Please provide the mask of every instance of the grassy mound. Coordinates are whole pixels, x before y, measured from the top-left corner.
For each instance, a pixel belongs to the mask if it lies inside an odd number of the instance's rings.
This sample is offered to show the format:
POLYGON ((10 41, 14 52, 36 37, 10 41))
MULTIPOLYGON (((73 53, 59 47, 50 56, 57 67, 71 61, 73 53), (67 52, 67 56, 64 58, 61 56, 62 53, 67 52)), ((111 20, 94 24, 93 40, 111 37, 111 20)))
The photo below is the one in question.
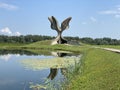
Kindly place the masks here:
MULTIPOLYGON (((32 50, 49 50, 50 51, 50 50, 63 50, 64 51, 80 52, 80 47, 82 47, 82 46, 75 46, 76 45, 56 44, 56 45, 51 45, 51 43, 52 41, 51 40, 39 41, 39 42, 35 42, 36 43, 28 44, 28 45, 25 45, 21 47, 22 49, 32 49, 32 50)), ((83 47, 84 47, 84 46, 83 47)))
POLYGON ((39 41, 28 45, 30 46, 34 46, 45 45, 51 45, 51 42, 53 41, 49 40, 45 40, 43 41, 39 41))

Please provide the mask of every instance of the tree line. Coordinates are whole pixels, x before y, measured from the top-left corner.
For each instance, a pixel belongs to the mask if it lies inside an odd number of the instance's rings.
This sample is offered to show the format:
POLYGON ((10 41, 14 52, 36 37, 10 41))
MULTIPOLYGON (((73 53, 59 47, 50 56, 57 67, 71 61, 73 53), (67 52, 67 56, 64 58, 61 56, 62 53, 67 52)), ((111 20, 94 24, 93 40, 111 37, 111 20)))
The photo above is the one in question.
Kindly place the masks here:
POLYGON ((54 38, 54 37, 49 36, 35 35, 24 35, 16 36, 12 36, 0 35, 0 43, 31 43, 44 40, 50 40, 54 38))
POLYGON ((120 40, 108 38, 109 37, 99 38, 95 38, 95 39, 88 37, 83 37, 85 38, 81 38, 80 41, 87 44, 98 45, 120 45, 120 40))
MULTIPOLYGON (((54 36, 50 36, 40 35, 28 35, 14 36, 0 35, 0 43, 31 43, 44 40, 51 40, 55 38, 54 36)), ((75 42, 80 42, 88 44, 97 45, 120 45, 120 40, 116 39, 112 39, 107 37, 101 38, 95 38, 95 39, 88 37, 78 38, 80 37, 74 37, 66 36, 68 37, 63 37, 70 42, 77 43, 75 42)))

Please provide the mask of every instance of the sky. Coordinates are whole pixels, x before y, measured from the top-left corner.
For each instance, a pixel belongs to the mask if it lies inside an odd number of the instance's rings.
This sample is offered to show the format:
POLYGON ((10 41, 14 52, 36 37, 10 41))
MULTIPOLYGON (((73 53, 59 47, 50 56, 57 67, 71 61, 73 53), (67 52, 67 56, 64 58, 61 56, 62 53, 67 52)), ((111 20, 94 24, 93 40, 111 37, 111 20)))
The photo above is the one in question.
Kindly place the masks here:
POLYGON ((73 36, 84 37, 99 38, 108 37, 118 39, 120 39, 120 0, 0 0, 0 35, 18 35, 16 36, 22 35, 26 35, 30 34, 35 35, 42 35, 55 36, 57 35, 56 31, 51 29, 49 19, 48 21, 48 17, 53 16, 58 20, 60 26, 62 21, 69 17, 73 17, 72 18, 69 24, 69 29, 68 29, 63 32, 63 36, 70 36, 75 37, 73 36))

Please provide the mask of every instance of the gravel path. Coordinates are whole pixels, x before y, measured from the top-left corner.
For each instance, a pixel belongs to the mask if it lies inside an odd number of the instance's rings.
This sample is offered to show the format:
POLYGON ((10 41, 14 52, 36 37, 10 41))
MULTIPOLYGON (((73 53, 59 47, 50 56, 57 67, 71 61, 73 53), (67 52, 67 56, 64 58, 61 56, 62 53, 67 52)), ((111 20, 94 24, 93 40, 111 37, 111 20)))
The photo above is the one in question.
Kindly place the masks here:
POLYGON ((119 53, 120 53, 120 50, 119 49, 107 48, 102 48, 102 49, 114 52, 119 53))
POLYGON ((94 48, 97 48, 105 50, 110 51, 117 53, 120 53, 120 49, 108 48, 96 47, 94 45, 94 48))

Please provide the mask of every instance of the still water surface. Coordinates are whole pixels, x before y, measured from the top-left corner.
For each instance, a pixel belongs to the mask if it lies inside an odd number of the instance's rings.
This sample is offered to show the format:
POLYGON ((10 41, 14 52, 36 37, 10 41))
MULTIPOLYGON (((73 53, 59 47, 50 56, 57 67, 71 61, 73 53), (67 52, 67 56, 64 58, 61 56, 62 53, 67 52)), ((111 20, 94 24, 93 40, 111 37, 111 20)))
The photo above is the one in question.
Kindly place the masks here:
POLYGON ((0 90, 47 90, 45 89, 49 90, 51 88, 58 88, 57 83, 57 81, 60 85, 60 82, 64 81, 65 77, 66 68, 65 67, 59 67, 61 66, 62 66, 63 62, 62 63, 57 61, 58 62, 57 66, 58 66, 58 68, 52 67, 51 64, 52 63, 56 62, 54 58, 56 58, 56 56, 50 55, 34 55, 30 54, 30 55, 22 53, 22 54, 17 53, 16 55, 14 52, 14 54, 7 52, 6 54, 2 53, 0 56, 0 90), (54 60, 53 61, 53 62, 50 61, 54 60), (60 66, 58 64, 61 64, 60 66), (47 65, 46 63, 47 61, 47 65), (39 64, 40 62, 41 64, 39 64), (38 63, 35 63, 36 62, 38 63), (42 65, 42 68, 41 66, 42 65), (50 84, 51 83, 53 84, 50 84), (53 87, 54 86, 56 87, 53 87), (40 89, 41 88, 43 89, 40 89))

